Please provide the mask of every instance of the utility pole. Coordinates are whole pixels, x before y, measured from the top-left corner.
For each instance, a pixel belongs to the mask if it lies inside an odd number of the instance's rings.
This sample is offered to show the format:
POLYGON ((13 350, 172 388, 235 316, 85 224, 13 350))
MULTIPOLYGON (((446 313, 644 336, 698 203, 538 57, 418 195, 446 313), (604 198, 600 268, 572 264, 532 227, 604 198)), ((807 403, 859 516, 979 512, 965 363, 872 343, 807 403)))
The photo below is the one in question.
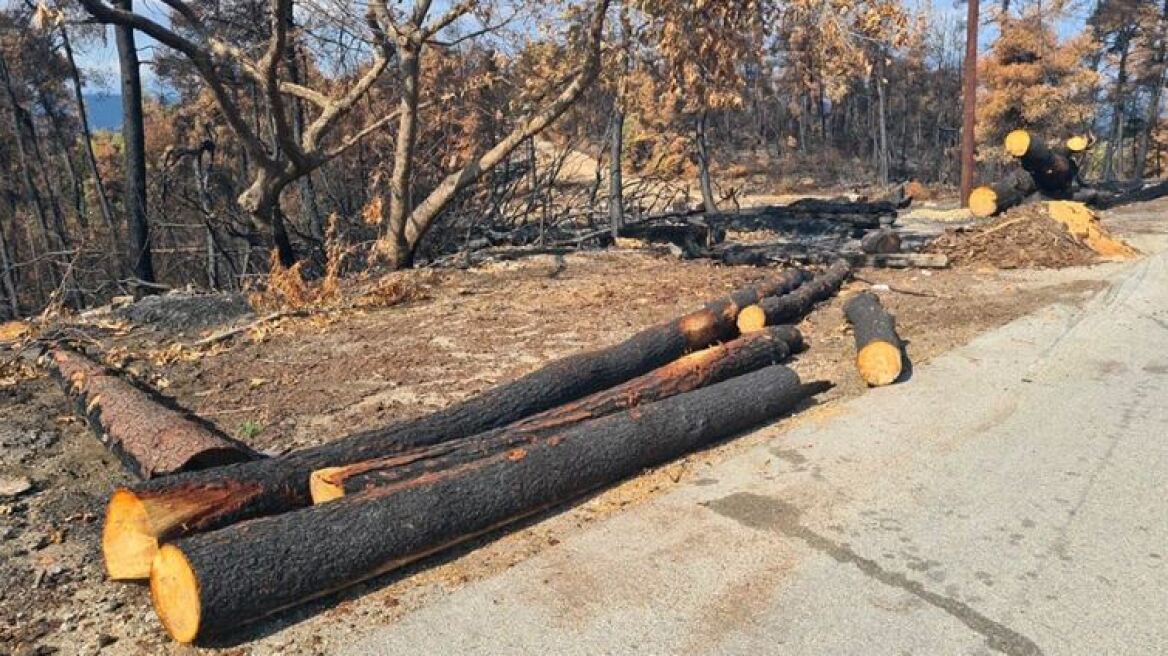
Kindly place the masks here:
POLYGON ((968 199, 973 187, 974 168, 975 124, 975 116, 977 81, 977 56, 978 42, 979 0, 967 0, 968 5, 967 18, 967 34, 965 56, 963 67, 963 103, 962 138, 960 160, 960 195, 962 206, 968 206, 968 199))

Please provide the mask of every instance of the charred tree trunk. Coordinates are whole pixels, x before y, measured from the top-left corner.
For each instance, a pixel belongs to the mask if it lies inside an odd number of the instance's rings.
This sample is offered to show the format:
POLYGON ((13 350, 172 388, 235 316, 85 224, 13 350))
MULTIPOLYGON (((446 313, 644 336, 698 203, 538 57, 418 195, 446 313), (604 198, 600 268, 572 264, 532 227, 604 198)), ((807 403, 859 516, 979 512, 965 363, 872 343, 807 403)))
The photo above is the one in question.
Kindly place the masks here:
POLYGON ((704 208, 706 212, 713 213, 717 212, 717 207, 714 195, 710 169, 710 160, 707 130, 708 126, 708 113, 703 111, 698 118, 696 125, 695 139, 697 152, 699 180, 704 208))
POLYGON ((1024 130, 1015 130, 1006 137, 1005 146, 1008 153, 1019 159, 1022 166, 1032 177, 1037 189, 1052 199, 1070 199, 1073 193, 1073 185, 1077 177, 1078 167, 1064 146, 1053 150, 1040 138, 1024 130))
POLYGON ((1116 177, 1116 161, 1122 151, 1123 131, 1125 122, 1126 88, 1128 73, 1127 69, 1131 38, 1135 29, 1133 25, 1121 28, 1117 36, 1117 42, 1115 46, 1120 52, 1115 85, 1112 97, 1112 112, 1110 134, 1105 150, 1102 175, 1104 181, 1113 181, 1116 177))
POLYGON ((16 318, 20 316, 20 304, 13 274, 13 255, 10 251, 4 227, 0 223, 0 280, 3 284, 3 288, 11 314, 11 318, 16 318))
POLYGON ((95 435, 138 477, 148 479, 184 471, 190 471, 255 459, 257 455, 245 446, 163 404, 80 353, 58 348, 48 354, 48 366, 64 392, 73 402, 78 415, 84 417, 95 435))
POLYGON ((311 504, 309 477, 313 471, 398 454, 409 449, 476 434, 505 425, 624 382, 674 360, 690 350, 700 349, 738 334, 735 323, 739 310, 769 294, 784 293, 804 280, 800 272, 788 272, 757 285, 748 287, 673 321, 651 327, 614 346, 562 358, 524 377, 417 420, 369 431, 280 457, 176 476, 119 490, 111 497, 103 538, 103 551, 108 572, 113 579, 141 579, 148 571, 159 541, 217 528, 248 518, 281 513, 311 504), (125 550, 110 547, 121 543, 148 544, 149 548, 125 550))
POLYGON ((769 297, 756 304, 742 310, 737 319, 738 328, 743 334, 763 329, 767 326, 798 322, 818 303, 835 295, 851 274, 851 267, 847 262, 839 260, 828 267, 824 272, 796 290, 780 296, 769 297))
POLYGON ((996 215, 1022 203, 1028 197, 1037 190, 1032 176, 1024 170, 1013 172, 994 184, 975 188, 969 197, 969 209, 975 216, 984 218, 996 215))
POLYGON ((699 390, 581 424, 543 440, 443 472, 276 517, 242 523, 214 533, 183 539, 161 548, 151 576, 151 589, 156 611, 170 635, 182 643, 210 637, 283 609, 340 589, 549 508, 780 416, 828 384, 803 384, 789 368, 774 366, 699 390))
MULTIPOLYGON (((124 143, 125 181, 124 202, 129 228, 129 263, 134 274, 138 280, 148 283, 155 283, 147 213, 147 203, 145 145, 141 83, 138 57, 133 29, 122 25, 114 25, 120 67, 123 114, 122 132, 124 143)), ((133 0, 116 0, 115 5, 124 11, 132 11, 133 0)), ((138 286, 136 293, 151 293, 151 287, 138 286)))
POLYGON ((577 424, 714 384, 781 362, 804 345, 801 334, 793 326, 779 326, 743 336, 731 342, 696 352, 625 383, 487 433, 385 458, 320 470, 313 473, 310 486, 314 503, 321 503, 366 490, 416 478, 427 473, 450 469, 529 443, 577 424))
POLYGON ((856 362, 858 371, 865 382, 871 387, 888 385, 897 380, 902 372, 902 342, 896 331, 894 318, 883 308, 878 297, 870 292, 863 292, 854 296, 845 303, 843 308, 845 316, 853 328, 857 351, 856 362))
POLYGON ((1148 145, 1155 130, 1159 123, 1161 101, 1163 88, 1166 82, 1165 76, 1168 71, 1168 26, 1168 0, 1164 1, 1159 21, 1156 27, 1155 49, 1152 63, 1154 84, 1143 128, 1140 134, 1133 177, 1140 180, 1145 176, 1148 152, 1148 145))
POLYGON ((101 177, 93 147, 91 130, 89 124, 81 79, 76 64, 67 29, 63 23, 60 27, 63 48, 68 64, 74 98, 82 131, 83 149, 90 175, 94 183, 95 193, 103 219, 110 231, 112 241, 116 246, 121 240, 118 228, 105 186, 101 177))
POLYGON ((610 227, 614 238, 618 236, 625 223, 623 200, 622 162, 624 115, 617 99, 614 103, 613 113, 610 125, 610 150, 608 206, 610 227))

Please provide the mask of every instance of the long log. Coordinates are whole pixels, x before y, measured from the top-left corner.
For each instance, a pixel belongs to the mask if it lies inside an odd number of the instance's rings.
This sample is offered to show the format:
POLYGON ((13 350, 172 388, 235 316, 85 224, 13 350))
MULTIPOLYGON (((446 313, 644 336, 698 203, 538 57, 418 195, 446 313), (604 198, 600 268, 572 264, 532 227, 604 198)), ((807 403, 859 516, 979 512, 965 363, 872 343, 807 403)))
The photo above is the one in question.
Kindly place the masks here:
POLYGON ((1052 149, 1039 137, 1024 130, 1015 130, 1008 134, 1005 140, 1005 148, 1009 154, 1019 159, 1022 166, 1031 176, 1037 188, 1045 195, 1053 199, 1070 199, 1073 194, 1073 186, 1078 173, 1078 166, 1064 145, 1052 149))
POLYGON ((856 361, 857 368, 864 381, 871 387, 888 385, 897 380, 902 372, 902 341, 896 331, 895 320, 882 305, 878 297, 870 292, 862 292, 850 298, 844 305, 843 310, 846 318, 853 328, 857 350, 856 361))
POLYGON ((566 357, 516 380, 419 419, 361 433, 284 456, 224 467, 195 474, 184 474, 115 491, 108 506, 102 544, 107 573, 114 580, 144 579, 150 575, 150 564, 160 542, 213 529, 253 517, 281 513, 311 504, 309 477, 314 470, 389 456, 406 450, 484 432, 611 387, 648 372, 685 354, 738 335, 736 320, 739 310, 771 294, 783 293, 803 283, 804 273, 795 269, 746 288, 673 321, 651 327, 614 346, 566 357))
POLYGON ((835 295, 851 273, 851 266, 843 260, 838 260, 828 267, 824 272, 796 290, 781 296, 776 296, 763 299, 760 303, 744 309, 739 315, 737 320, 739 331, 745 334, 762 329, 766 326, 797 322, 803 318, 818 303, 835 295))
POLYGON ((976 217, 985 218, 993 216, 1020 204, 1037 189, 1032 176, 1024 170, 1015 170, 999 181, 991 185, 978 187, 973 190, 969 198, 969 209, 976 217))
POLYGON ((579 423, 711 385, 782 361, 803 346, 802 334, 792 326, 775 326, 683 357, 654 371, 623 384, 495 430, 475 436, 369 461, 314 471, 310 480, 310 489, 314 503, 321 503, 359 492, 461 465, 519 446, 579 423))
POLYGON ((76 413, 85 419, 92 432, 136 476, 145 479, 257 459, 259 455, 243 444, 164 404, 81 353, 60 347, 48 351, 47 362, 50 372, 73 403, 76 413))
POLYGON ((222 634, 245 623, 351 585, 567 501, 763 423, 791 410, 804 399, 831 386, 825 383, 803 385, 792 370, 776 365, 714 385, 582 424, 545 439, 452 469, 282 515, 258 519, 165 545, 156 557, 150 583, 154 607, 169 634, 183 644, 222 634))
POLYGON ((1157 199, 1168 195, 1168 181, 1163 181, 1158 183, 1114 194, 1098 193, 1092 198, 1085 199, 1092 207, 1100 209, 1108 209, 1135 202, 1143 202, 1157 199))

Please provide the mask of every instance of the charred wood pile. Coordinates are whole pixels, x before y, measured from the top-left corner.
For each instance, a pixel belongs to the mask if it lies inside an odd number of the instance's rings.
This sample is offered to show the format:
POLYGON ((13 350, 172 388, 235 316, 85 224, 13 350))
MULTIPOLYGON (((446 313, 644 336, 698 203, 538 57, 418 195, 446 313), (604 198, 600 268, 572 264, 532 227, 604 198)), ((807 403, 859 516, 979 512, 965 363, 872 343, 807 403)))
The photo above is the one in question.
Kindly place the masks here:
MULTIPOLYGON (((643 330, 614 345, 569 356, 430 415, 333 440, 320 446, 264 458, 76 351, 55 349, 46 363, 100 438, 143 481, 114 491, 107 507, 101 550, 110 579, 149 580, 154 607, 166 631, 180 643, 203 641, 258 619, 365 580, 464 541, 491 532, 780 417, 832 385, 825 382, 806 383, 782 363, 807 347, 797 325, 816 305, 836 296, 853 271, 845 259, 816 270, 785 268, 680 317, 643 330)), ((866 334, 885 336, 865 320, 866 334)))

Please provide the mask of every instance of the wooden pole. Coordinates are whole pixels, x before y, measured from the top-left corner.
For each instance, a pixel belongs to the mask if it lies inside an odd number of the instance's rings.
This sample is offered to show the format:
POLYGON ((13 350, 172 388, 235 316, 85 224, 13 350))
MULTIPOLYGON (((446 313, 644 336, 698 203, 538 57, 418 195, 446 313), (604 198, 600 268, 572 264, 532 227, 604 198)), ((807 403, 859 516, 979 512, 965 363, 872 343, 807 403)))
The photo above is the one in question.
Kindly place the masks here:
POLYGON ((979 19, 979 0, 968 0, 966 46, 963 70, 963 110, 960 176, 960 194, 962 205, 967 206, 974 182, 974 166, 977 76, 978 27, 979 19))

